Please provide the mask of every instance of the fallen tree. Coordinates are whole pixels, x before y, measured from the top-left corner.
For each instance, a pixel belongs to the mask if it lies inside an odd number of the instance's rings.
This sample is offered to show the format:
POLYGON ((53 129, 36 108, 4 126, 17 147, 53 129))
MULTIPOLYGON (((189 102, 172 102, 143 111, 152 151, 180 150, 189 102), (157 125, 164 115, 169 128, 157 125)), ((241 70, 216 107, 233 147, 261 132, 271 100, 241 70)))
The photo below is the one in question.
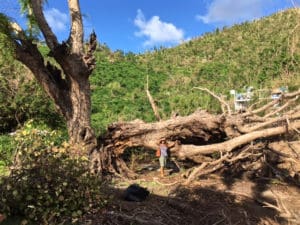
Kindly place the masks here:
MULTIPOLYGON (((189 160, 195 162, 199 166, 188 171, 187 176, 187 182, 192 181, 195 177, 207 174, 242 161, 248 160, 243 167, 244 170, 259 169, 260 164, 268 165, 276 173, 276 169, 272 167, 272 163, 270 159, 276 158, 276 162, 288 161, 292 167, 288 168, 291 177, 298 176, 300 169, 293 166, 300 162, 299 133, 300 135, 300 109, 298 96, 300 95, 300 89, 291 93, 282 94, 280 98, 266 102, 249 107, 247 111, 241 112, 234 112, 230 109, 229 104, 219 97, 218 101, 225 106, 221 115, 215 115, 203 110, 199 110, 188 116, 177 116, 168 120, 151 123, 146 123, 140 120, 136 120, 129 122, 119 122, 110 125, 105 136, 100 139, 101 147, 99 151, 104 151, 110 154, 113 159, 117 162, 114 167, 110 167, 107 172, 125 173, 127 175, 132 175, 120 157, 127 148, 138 147, 142 147, 147 150, 156 150, 159 139, 166 138, 168 142, 172 156, 176 157, 180 160, 189 160), (278 150, 278 143, 286 143, 286 147, 278 150), (292 151, 296 154, 287 153, 292 151)), ((96 172, 101 170, 101 165, 110 164, 98 157, 93 156, 94 160, 93 166, 96 172)), ((201 89, 216 97, 215 94, 206 89, 201 89)))

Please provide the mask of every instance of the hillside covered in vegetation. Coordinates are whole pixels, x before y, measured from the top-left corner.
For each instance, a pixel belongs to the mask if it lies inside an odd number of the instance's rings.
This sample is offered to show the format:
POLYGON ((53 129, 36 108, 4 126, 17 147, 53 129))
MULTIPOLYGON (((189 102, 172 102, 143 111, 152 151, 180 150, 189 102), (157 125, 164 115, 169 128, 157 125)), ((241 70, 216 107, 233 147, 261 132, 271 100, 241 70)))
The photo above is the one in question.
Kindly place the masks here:
MULTIPOLYGON (((300 56, 299 28, 300 14, 299 9, 290 9, 256 21, 248 22, 228 28, 218 29, 212 33, 208 33, 170 49, 158 48, 142 54, 126 53, 119 51, 112 52, 104 43, 99 45, 96 53, 97 65, 91 78, 92 90, 92 123, 97 132, 105 130, 106 126, 112 122, 139 119, 150 122, 156 119, 146 95, 147 75, 149 79, 149 90, 156 102, 162 118, 169 118, 172 113, 187 115, 200 108, 216 112, 220 110, 216 100, 207 94, 192 88, 200 86, 208 88, 218 94, 226 95, 229 100, 229 90, 234 89, 240 91, 246 86, 252 86, 256 89, 270 89, 282 86, 288 86, 289 90, 298 89, 300 82, 299 74, 300 68, 299 62, 300 56)), ((5 57, 1 57, 1 71, 1 91, 0 95, 1 121, 1 133, 12 131, 19 124, 31 118, 37 119, 48 124, 57 125, 62 123, 53 113, 53 108, 45 96, 34 82, 30 78, 29 72, 14 61, 8 66, 5 57)))
POLYGON ((107 123, 119 120, 131 120, 137 118, 149 121, 155 119, 145 92, 147 74, 149 77, 149 89, 155 100, 163 118, 169 118, 172 112, 187 115, 199 108, 215 111, 219 109, 214 99, 208 95, 191 88, 199 86, 206 87, 218 94, 223 94, 229 98, 229 90, 234 89, 242 91, 244 86, 252 86, 256 89, 270 89, 286 85, 291 90, 298 89, 300 82, 299 70, 300 44, 298 22, 300 18, 300 11, 292 9, 252 22, 245 23, 221 30, 217 30, 213 33, 209 33, 173 48, 167 49, 162 48, 143 54, 136 55, 132 53, 125 54, 121 52, 110 53, 108 49, 99 49, 98 60, 98 65, 92 77, 93 91, 93 117, 94 124, 101 123, 95 127, 100 127, 107 123))

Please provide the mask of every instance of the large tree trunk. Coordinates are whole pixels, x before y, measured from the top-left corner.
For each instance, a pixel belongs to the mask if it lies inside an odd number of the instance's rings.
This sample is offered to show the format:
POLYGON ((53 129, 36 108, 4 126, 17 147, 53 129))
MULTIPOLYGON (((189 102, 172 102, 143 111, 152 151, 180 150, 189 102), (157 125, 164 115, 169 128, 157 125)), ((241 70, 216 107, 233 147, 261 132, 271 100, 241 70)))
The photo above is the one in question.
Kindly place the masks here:
MULTIPOLYGON (((91 128, 90 117, 91 113, 90 90, 90 86, 88 78, 90 73, 85 67, 81 67, 78 65, 79 57, 75 55, 64 55, 60 52, 54 52, 61 61, 61 64, 64 69, 64 75, 59 69, 48 62, 45 64, 43 59, 36 45, 29 42, 24 42, 22 46, 18 46, 17 51, 17 59, 23 63, 32 71, 38 82, 39 82, 46 92, 53 100, 57 109, 66 120, 69 137, 72 144, 84 143, 89 145, 93 143, 95 148, 96 139, 92 129, 91 128), (63 57, 68 57, 68 60, 62 60, 63 57)), ((61 45, 59 51, 66 46, 61 45)))
POLYGON ((91 107, 90 98, 90 86, 88 80, 81 80, 80 82, 72 81, 72 85, 70 91, 71 105, 65 107, 72 109, 71 115, 68 115, 67 122, 68 133, 69 133, 71 143, 79 143, 83 142, 87 144, 95 141, 95 136, 91 128, 91 124, 90 117, 91 112, 90 107, 91 107))
POLYGON ((57 64, 53 64, 49 59, 41 54, 37 45, 33 43, 32 39, 28 38, 24 32, 15 24, 12 26, 17 37, 14 43, 16 51, 16 58, 29 68, 39 83, 54 102, 59 113, 63 116, 66 121, 70 142, 72 144, 79 144, 83 146, 82 150, 86 153, 96 147, 96 138, 91 127, 90 117, 91 113, 90 90, 89 77, 95 66, 95 60, 93 56, 97 44, 96 35, 93 33, 90 37, 90 42, 86 49, 83 48, 83 31, 81 14, 78 0, 68 0, 70 12, 71 22, 71 29, 70 36, 67 42, 59 43, 55 35, 49 26, 44 16, 41 1, 31 1, 29 7, 32 9, 30 11, 36 19, 37 23, 43 34, 50 51, 48 55, 54 59, 57 64))
POLYGON ((73 146, 74 154, 86 154, 90 156, 92 162, 91 166, 97 168, 102 173, 116 171, 121 171, 117 168, 125 164, 111 149, 105 148, 99 148, 95 135, 92 129, 90 120, 91 112, 90 88, 89 77, 95 66, 95 59, 93 55, 97 45, 96 35, 92 32, 88 45, 83 45, 83 31, 82 18, 78 0, 68 0, 71 22, 71 26, 70 35, 67 41, 59 43, 56 36, 52 31, 47 22, 43 13, 43 1, 38 0, 27 2, 29 16, 34 18, 44 37, 49 50, 48 57, 42 55, 35 41, 25 33, 17 23, 7 23, 7 34, 15 48, 16 58, 30 69, 38 82, 53 101, 58 112, 62 115, 66 122, 70 142, 73 146))

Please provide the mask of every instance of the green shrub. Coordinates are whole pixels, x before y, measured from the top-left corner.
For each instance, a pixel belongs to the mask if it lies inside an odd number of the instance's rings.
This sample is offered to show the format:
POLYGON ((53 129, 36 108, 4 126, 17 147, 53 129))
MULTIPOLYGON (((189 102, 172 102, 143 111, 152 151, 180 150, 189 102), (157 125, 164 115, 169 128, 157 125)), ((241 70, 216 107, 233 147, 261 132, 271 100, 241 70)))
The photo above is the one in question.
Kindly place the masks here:
POLYGON ((5 173, 9 165, 10 165, 12 156, 15 148, 16 148, 13 137, 9 135, 0 135, 0 175, 5 173))
POLYGON ((15 138, 17 142, 17 152, 14 158, 14 164, 8 176, 3 176, 0 181, 0 192, 1 196, 0 209, 0 213, 5 213, 8 217, 15 216, 22 216, 25 222, 36 224, 62 224, 74 222, 83 214, 97 207, 98 208, 103 206, 105 201, 102 191, 102 182, 97 178, 90 174, 88 168, 88 160, 86 157, 70 156, 71 147, 65 142, 59 147, 55 147, 55 143, 58 133, 54 131, 40 130, 33 128, 31 122, 21 130, 17 132, 15 138))

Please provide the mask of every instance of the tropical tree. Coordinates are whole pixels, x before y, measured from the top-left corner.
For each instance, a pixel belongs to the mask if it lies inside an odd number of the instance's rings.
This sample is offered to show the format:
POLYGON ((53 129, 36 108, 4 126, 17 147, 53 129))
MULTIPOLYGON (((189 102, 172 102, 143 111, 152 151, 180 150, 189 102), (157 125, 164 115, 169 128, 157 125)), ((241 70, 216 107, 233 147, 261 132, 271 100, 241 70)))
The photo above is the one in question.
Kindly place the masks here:
POLYGON ((6 40, 10 45, 16 59, 29 68, 38 82, 53 101, 58 111, 65 119, 71 144, 80 144, 86 152, 96 147, 96 137, 91 127, 90 116, 91 107, 89 78, 95 66, 95 60, 93 54, 97 46, 96 36, 94 32, 90 35, 90 39, 88 45, 84 45, 84 37, 82 16, 78 0, 68 0, 70 16, 70 34, 67 40, 60 43, 56 35, 47 22, 43 10, 44 0, 21 0, 20 3, 24 12, 29 20, 30 25, 28 30, 24 30, 15 22, 11 20, 5 14, 0 14, 0 33, 6 37, 6 40), (50 52, 47 56, 43 55, 39 48, 39 41, 36 34, 41 32, 48 47, 50 52))

